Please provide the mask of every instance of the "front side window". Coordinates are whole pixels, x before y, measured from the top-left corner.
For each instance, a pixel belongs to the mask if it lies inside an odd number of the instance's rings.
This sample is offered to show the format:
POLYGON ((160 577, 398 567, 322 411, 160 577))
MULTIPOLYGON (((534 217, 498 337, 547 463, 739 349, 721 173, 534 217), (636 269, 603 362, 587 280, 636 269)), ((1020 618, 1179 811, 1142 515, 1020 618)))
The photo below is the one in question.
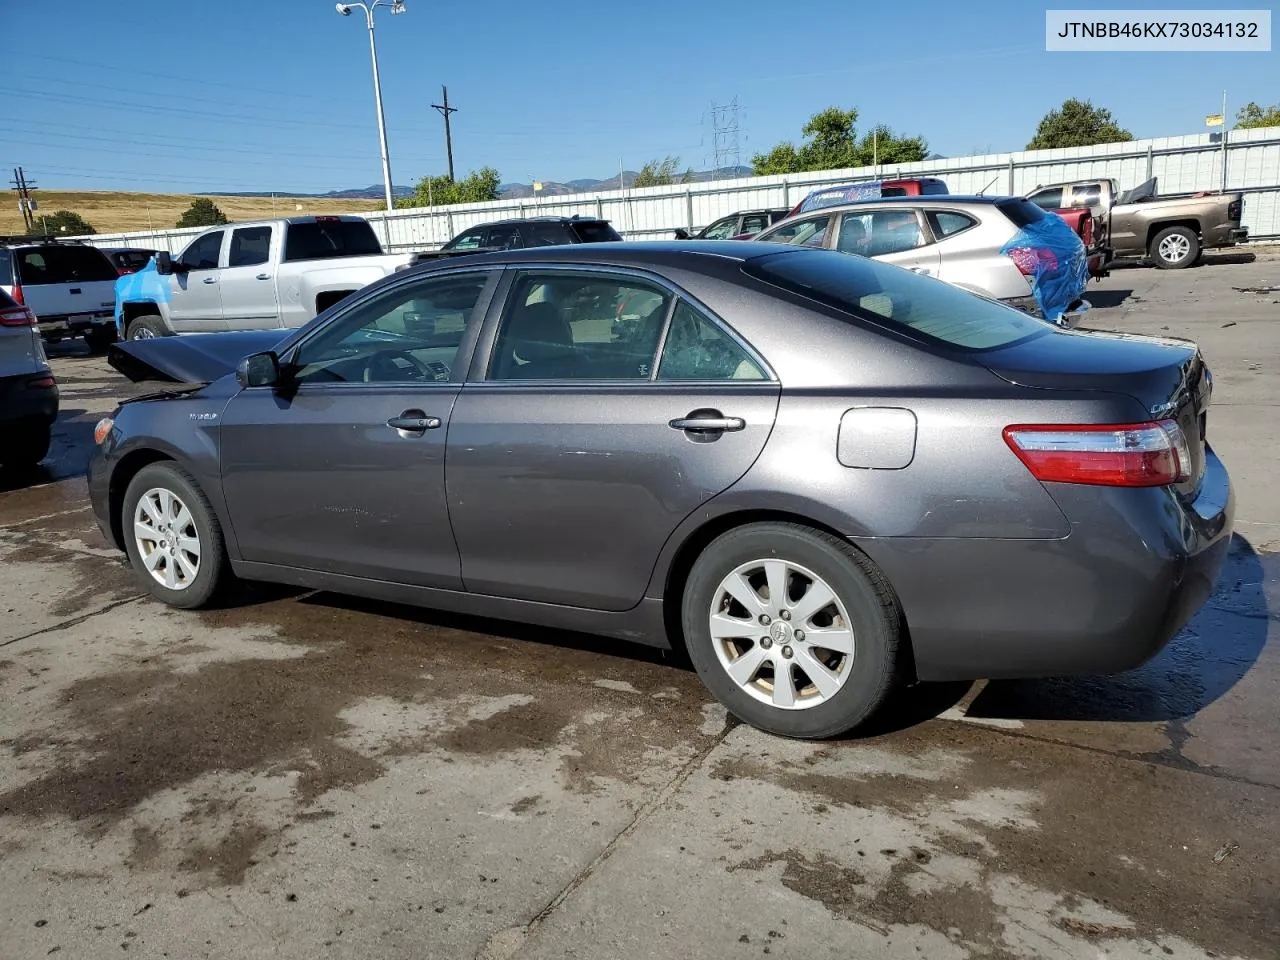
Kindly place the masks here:
POLYGON ((473 250, 480 248, 484 230, 480 228, 475 228, 465 232, 443 247, 444 250, 473 250))
POLYGON ((754 234, 759 232, 766 228, 769 224, 769 218, 767 214, 755 214, 745 216, 743 219, 740 232, 745 233, 754 234))
POLYGON ((694 380, 764 380, 767 376, 755 360, 717 324, 682 299, 676 306, 664 345, 656 379, 667 381, 694 380))
POLYGON ((831 217, 824 215, 791 222, 779 227, 769 234, 757 239, 800 246, 822 247, 831 217))
POLYGON ((581 379, 589 380, 648 380, 652 374, 654 358, 672 296, 667 291, 642 279, 606 274, 555 273, 522 275, 514 284, 497 334, 490 363, 489 380, 502 381, 581 379))
POLYGON ((721 240, 730 238, 736 235, 738 220, 736 215, 713 223, 703 235, 703 239, 712 240, 721 240))
POLYGON ((515 224, 493 225, 488 229, 485 240, 485 248, 493 250, 502 250, 522 247, 519 230, 515 224))
POLYGON ((423 279, 400 285, 342 314, 301 345, 293 362, 295 380, 301 383, 424 383, 450 381, 463 335, 490 278, 490 272, 471 272, 423 279))
POLYGON ((211 269, 217 267, 224 231, 218 230, 201 236, 194 241, 184 252, 181 257, 181 262, 190 269, 211 269))
POLYGON ((268 262, 272 230, 270 226, 259 226, 234 229, 232 233, 228 262, 230 267, 259 265, 268 262))
POLYGON ((1031 195, 1028 200, 1043 209, 1051 211, 1061 208, 1062 190, 1059 186, 1039 191, 1031 195))

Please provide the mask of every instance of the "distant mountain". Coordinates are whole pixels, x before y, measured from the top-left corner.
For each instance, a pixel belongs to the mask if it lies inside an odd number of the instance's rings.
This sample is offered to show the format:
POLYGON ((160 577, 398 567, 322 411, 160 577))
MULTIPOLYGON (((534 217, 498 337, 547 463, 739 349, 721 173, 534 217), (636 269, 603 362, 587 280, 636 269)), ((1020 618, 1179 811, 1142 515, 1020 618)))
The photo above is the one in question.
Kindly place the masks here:
MULTIPOLYGON (((498 195, 502 199, 520 199, 537 197, 562 196, 587 192, 603 192, 631 187, 639 171, 624 170, 620 179, 617 175, 602 180, 586 178, 562 182, 542 180, 542 189, 535 194, 532 184, 518 183, 501 184, 498 195)), ((334 190, 322 193, 313 193, 282 191, 233 191, 203 192, 196 195, 213 197, 224 196, 265 197, 273 196, 306 198, 382 200, 384 196, 384 186, 377 184, 368 187, 334 190)), ((734 166, 705 171, 694 171, 692 175, 694 182, 748 177, 752 175, 752 168, 745 166, 734 166)), ((399 198, 414 195, 414 187, 395 185, 392 196, 399 198)))

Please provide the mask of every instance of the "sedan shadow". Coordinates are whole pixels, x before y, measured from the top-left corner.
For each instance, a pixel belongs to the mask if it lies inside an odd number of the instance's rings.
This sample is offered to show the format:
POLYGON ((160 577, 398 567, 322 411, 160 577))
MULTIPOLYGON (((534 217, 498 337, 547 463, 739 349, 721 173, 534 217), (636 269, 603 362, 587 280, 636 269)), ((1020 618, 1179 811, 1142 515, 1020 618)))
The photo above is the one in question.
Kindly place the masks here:
POLYGON ((1055 678, 1020 681, 990 681, 965 712, 969 717, 1030 720, 1147 722, 1188 719, 1228 693, 1251 670, 1265 646, 1272 615, 1264 589, 1265 579, 1280 576, 1280 554, 1258 554, 1245 538, 1236 535, 1215 592, 1188 625, 1155 658, 1137 669, 1116 675, 1055 678))

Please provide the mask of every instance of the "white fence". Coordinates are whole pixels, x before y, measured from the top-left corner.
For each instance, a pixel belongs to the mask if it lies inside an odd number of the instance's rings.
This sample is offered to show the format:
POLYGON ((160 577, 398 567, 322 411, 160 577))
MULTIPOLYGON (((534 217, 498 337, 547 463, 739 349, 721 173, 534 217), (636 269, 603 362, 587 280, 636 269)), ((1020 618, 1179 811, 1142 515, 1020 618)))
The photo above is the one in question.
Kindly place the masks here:
MULTIPOLYGON (((1040 184, 1091 178, 1115 178, 1125 190, 1155 175, 1161 197, 1217 190, 1222 186, 1224 151, 1205 134, 1076 148, 1008 153, 844 170, 759 177, 531 199, 497 201, 437 208, 366 212, 388 251, 435 249, 469 226, 506 217, 587 215, 607 218, 628 239, 669 239, 677 227, 698 228, 738 209, 791 207, 813 188, 825 185, 883 178, 930 176, 942 178, 952 193, 1027 194, 1040 184)), ((1280 127, 1231 131, 1226 152, 1227 189, 1245 191, 1243 222, 1254 239, 1280 238, 1280 127)), ((202 227, 86 237, 97 246, 134 245, 178 252, 202 227)))

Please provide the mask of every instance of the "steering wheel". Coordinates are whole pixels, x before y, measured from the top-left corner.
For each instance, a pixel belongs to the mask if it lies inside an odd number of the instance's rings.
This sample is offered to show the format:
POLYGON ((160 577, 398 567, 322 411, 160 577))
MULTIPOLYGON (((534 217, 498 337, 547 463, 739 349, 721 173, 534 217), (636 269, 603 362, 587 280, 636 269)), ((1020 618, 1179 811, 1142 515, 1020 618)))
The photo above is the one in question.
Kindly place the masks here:
POLYGON ((435 374, 407 350, 381 350, 370 356, 363 372, 363 381, 368 382, 409 382, 432 381, 436 379, 435 374), (402 359, 405 363, 397 363, 402 359))

